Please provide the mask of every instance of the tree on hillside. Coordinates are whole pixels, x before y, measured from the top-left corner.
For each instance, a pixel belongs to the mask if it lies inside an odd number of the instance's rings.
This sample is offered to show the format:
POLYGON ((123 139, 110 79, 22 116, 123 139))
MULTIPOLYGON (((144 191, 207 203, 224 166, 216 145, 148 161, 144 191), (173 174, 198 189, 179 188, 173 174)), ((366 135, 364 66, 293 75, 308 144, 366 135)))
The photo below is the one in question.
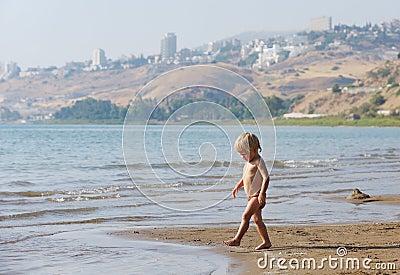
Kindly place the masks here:
POLYGON ((1 120, 8 121, 14 121, 22 118, 21 114, 17 111, 12 111, 6 107, 0 107, 0 122, 1 120))
POLYGON ((370 103, 376 106, 379 106, 385 103, 386 101, 386 99, 380 94, 382 93, 376 93, 376 95, 375 93, 371 99, 370 103))
POLYGON ((88 98, 83 100, 77 101, 73 106, 69 107, 64 107, 59 111, 54 114, 56 119, 66 120, 70 119, 75 120, 81 120, 79 119, 88 120, 123 120, 126 112, 126 108, 121 108, 116 105, 111 103, 111 101, 97 100, 92 98, 88 98))
POLYGON ((270 97, 264 97, 265 102, 267 105, 270 111, 272 116, 276 117, 277 116, 281 116, 287 112, 292 104, 296 101, 302 98, 302 96, 297 96, 296 98, 292 99, 283 99, 274 95, 270 97))
POLYGON ((332 92, 336 93, 340 93, 342 91, 339 85, 340 84, 335 84, 332 88, 332 92))

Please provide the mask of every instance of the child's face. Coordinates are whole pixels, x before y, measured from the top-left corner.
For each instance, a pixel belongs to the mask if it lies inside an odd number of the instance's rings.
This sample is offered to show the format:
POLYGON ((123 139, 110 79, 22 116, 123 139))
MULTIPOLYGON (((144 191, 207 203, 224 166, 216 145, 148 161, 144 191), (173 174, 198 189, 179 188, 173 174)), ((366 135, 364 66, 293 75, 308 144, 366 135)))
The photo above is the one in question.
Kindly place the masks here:
POLYGON ((257 151, 253 152, 255 151, 240 151, 237 153, 239 153, 243 160, 246 160, 244 161, 250 162, 254 158, 257 153, 257 151))

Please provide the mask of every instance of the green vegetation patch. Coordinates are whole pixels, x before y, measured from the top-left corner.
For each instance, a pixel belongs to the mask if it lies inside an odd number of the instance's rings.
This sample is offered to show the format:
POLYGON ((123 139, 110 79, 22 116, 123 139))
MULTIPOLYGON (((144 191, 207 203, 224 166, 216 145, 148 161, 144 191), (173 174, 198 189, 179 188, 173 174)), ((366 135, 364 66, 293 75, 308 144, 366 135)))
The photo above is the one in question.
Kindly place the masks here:
POLYGON ((312 119, 308 118, 290 119, 276 119, 274 122, 276 126, 359 126, 388 127, 400 127, 400 118, 366 118, 358 120, 347 120, 343 117, 331 116, 331 117, 312 118, 312 119))
POLYGON ((100 121, 98 122, 117 121, 123 122, 127 110, 127 106, 122 108, 116 105, 111 103, 111 101, 97 100, 92 98, 88 98, 83 100, 77 101, 73 106, 69 107, 64 107, 54 115, 55 119, 60 120, 72 122, 76 121, 89 122, 100 121))

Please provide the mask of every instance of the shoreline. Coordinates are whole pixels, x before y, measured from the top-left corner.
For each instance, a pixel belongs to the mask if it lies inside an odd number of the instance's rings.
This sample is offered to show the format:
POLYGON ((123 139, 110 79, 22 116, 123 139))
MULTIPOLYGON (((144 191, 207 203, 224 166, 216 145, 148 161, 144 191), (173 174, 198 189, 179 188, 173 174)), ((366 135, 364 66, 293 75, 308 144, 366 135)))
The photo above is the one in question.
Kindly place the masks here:
POLYGON ((400 119, 393 117, 369 118, 364 118, 356 120, 347 120, 339 116, 326 116, 328 117, 312 118, 304 118, 284 119, 280 118, 274 120, 274 126, 314 126, 337 127, 342 127, 340 126, 349 127, 400 127, 400 119))
POLYGON ((213 247, 217 253, 221 253, 226 256, 235 259, 235 263, 231 265, 230 271, 242 273, 244 269, 246 274, 263 274, 264 272, 283 273, 294 271, 298 274, 320 273, 323 269, 324 274, 336 274, 341 271, 345 274, 353 274, 363 272, 370 274, 371 270, 375 269, 376 274, 380 274, 376 264, 385 264, 385 271, 400 270, 400 222, 382 222, 376 223, 317 225, 301 225, 267 226, 273 246, 269 249, 258 252, 254 250, 261 240, 253 223, 243 239, 240 247, 229 247, 223 244, 223 241, 233 237, 236 232, 238 226, 225 225, 210 227, 156 227, 152 229, 132 229, 112 234, 140 240, 149 240, 182 244, 192 246, 213 247), (359 259, 359 268, 350 266, 335 267, 329 265, 323 258, 334 258, 343 260, 342 264, 350 259, 359 259), (305 258, 308 262, 311 258, 315 259, 315 266, 306 266, 301 269, 301 264, 305 258), (342 257, 338 256, 338 247, 344 247, 347 254, 342 257), (277 261, 280 257, 284 261, 283 265, 286 269, 279 268, 277 261), (368 263, 364 268, 363 264, 365 258, 368 263), (258 266, 267 264, 264 270, 258 266), (297 261, 300 266, 295 266, 297 261))
MULTIPOLYGON (((289 119, 279 118, 273 118, 273 124, 276 126, 314 126, 337 127, 386 127, 400 127, 400 117, 387 117, 363 118, 356 120, 347 120, 340 116, 323 116, 325 117, 313 118, 293 118, 289 119)), ((50 120, 36 121, 26 121, 24 124, 19 121, 1 121, 0 124, 22 125, 26 124, 31 125, 105 125, 124 125, 124 121, 118 120, 75 120, 71 119, 67 120, 55 119, 50 120)), ((148 125, 164 125, 166 121, 149 121, 148 125)), ((221 120, 221 125, 237 125, 234 122, 221 120)), ((254 121, 244 120, 246 121, 241 121, 241 124, 248 125, 255 125, 254 121)), ((175 122, 176 125, 184 125, 188 122, 182 121, 184 122, 175 122)), ((136 125, 143 125, 147 122, 141 123, 138 122, 136 125)), ((271 125, 270 123, 265 125, 271 125)), ((261 120, 261 125, 263 124, 261 120)))

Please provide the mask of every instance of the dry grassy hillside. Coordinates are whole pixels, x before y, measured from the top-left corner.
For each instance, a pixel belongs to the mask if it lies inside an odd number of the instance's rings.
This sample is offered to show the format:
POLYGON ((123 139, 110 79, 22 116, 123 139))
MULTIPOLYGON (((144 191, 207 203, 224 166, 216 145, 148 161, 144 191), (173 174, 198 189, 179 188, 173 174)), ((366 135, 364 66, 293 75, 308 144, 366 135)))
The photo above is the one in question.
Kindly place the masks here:
POLYGON ((167 67, 144 66, 136 69, 77 73, 65 78, 52 75, 46 76, 39 76, 13 79, 0 83, 0 104, 14 110, 18 110, 23 115, 39 113, 53 112, 78 100, 90 97, 98 99, 109 100, 119 105, 127 105, 133 98, 136 92, 156 75, 161 73, 168 69, 167 67))
POLYGON ((366 73, 382 63, 378 58, 370 54, 349 52, 337 51, 328 51, 326 52, 310 52, 302 56, 291 58, 283 62, 270 67, 264 72, 258 73, 260 77, 255 78, 257 86, 263 94, 274 94, 292 97, 298 94, 303 94, 311 92, 317 92, 330 88, 335 84, 345 85, 350 84, 359 79, 365 79, 366 73))
POLYGON ((367 77, 364 81, 365 85, 370 86, 376 86, 376 85, 384 87, 388 85, 396 83, 400 83, 400 60, 398 59, 399 60, 389 61, 385 61, 384 64, 380 64, 380 66, 375 68, 367 73, 367 77))
POLYGON ((359 107, 365 103, 369 103, 375 93, 379 93, 385 98, 386 102, 378 107, 382 110, 394 110, 400 108, 400 90, 399 86, 400 80, 399 72, 400 64, 400 60, 390 62, 382 60, 378 66, 364 73, 364 77, 360 79, 359 83, 363 83, 364 87, 370 87, 375 89, 368 93, 361 92, 356 94, 344 93, 334 93, 330 91, 315 93, 307 93, 304 99, 296 103, 293 107, 293 112, 298 112, 307 113, 311 111, 322 114, 331 114, 336 115, 341 114, 345 114, 353 107, 359 107))
MULTIPOLYGON (((306 97, 293 107, 293 111, 308 112, 312 109, 317 113, 323 113, 336 114, 345 112, 354 106, 359 106, 368 101, 371 95, 365 94, 353 95, 333 94, 326 90, 336 84, 347 85, 359 80, 363 81, 366 86, 384 86, 391 81, 400 82, 397 72, 399 71, 399 61, 386 62, 369 53, 362 53, 340 50, 323 52, 313 51, 272 66, 262 71, 255 71, 226 64, 214 64, 231 70, 241 75, 247 79, 265 96, 275 95, 286 98, 291 98, 303 93, 306 97)), ((13 79, 0 83, 0 105, 20 112, 23 116, 56 111, 78 100, 90 97, 98 99, 109 100, 119 105, 126 106, 143 86, 153 79, 161 74, 177 67, 169 65, 148 65, 134 69, 76 73, 66 78, 52 75, 21 78, 13 79)), ((382 92, 387 101, 381 108, 394 108, 400 106, 398 102, 400 97, 396 95, 397 90, 393 89, 389 90, 385 88, 382 92)), ((143 97, 159 97, 165 92, 161 89, 154 89, 143 97)), ((221 81, 230 82, 229 78, 221 81)))

